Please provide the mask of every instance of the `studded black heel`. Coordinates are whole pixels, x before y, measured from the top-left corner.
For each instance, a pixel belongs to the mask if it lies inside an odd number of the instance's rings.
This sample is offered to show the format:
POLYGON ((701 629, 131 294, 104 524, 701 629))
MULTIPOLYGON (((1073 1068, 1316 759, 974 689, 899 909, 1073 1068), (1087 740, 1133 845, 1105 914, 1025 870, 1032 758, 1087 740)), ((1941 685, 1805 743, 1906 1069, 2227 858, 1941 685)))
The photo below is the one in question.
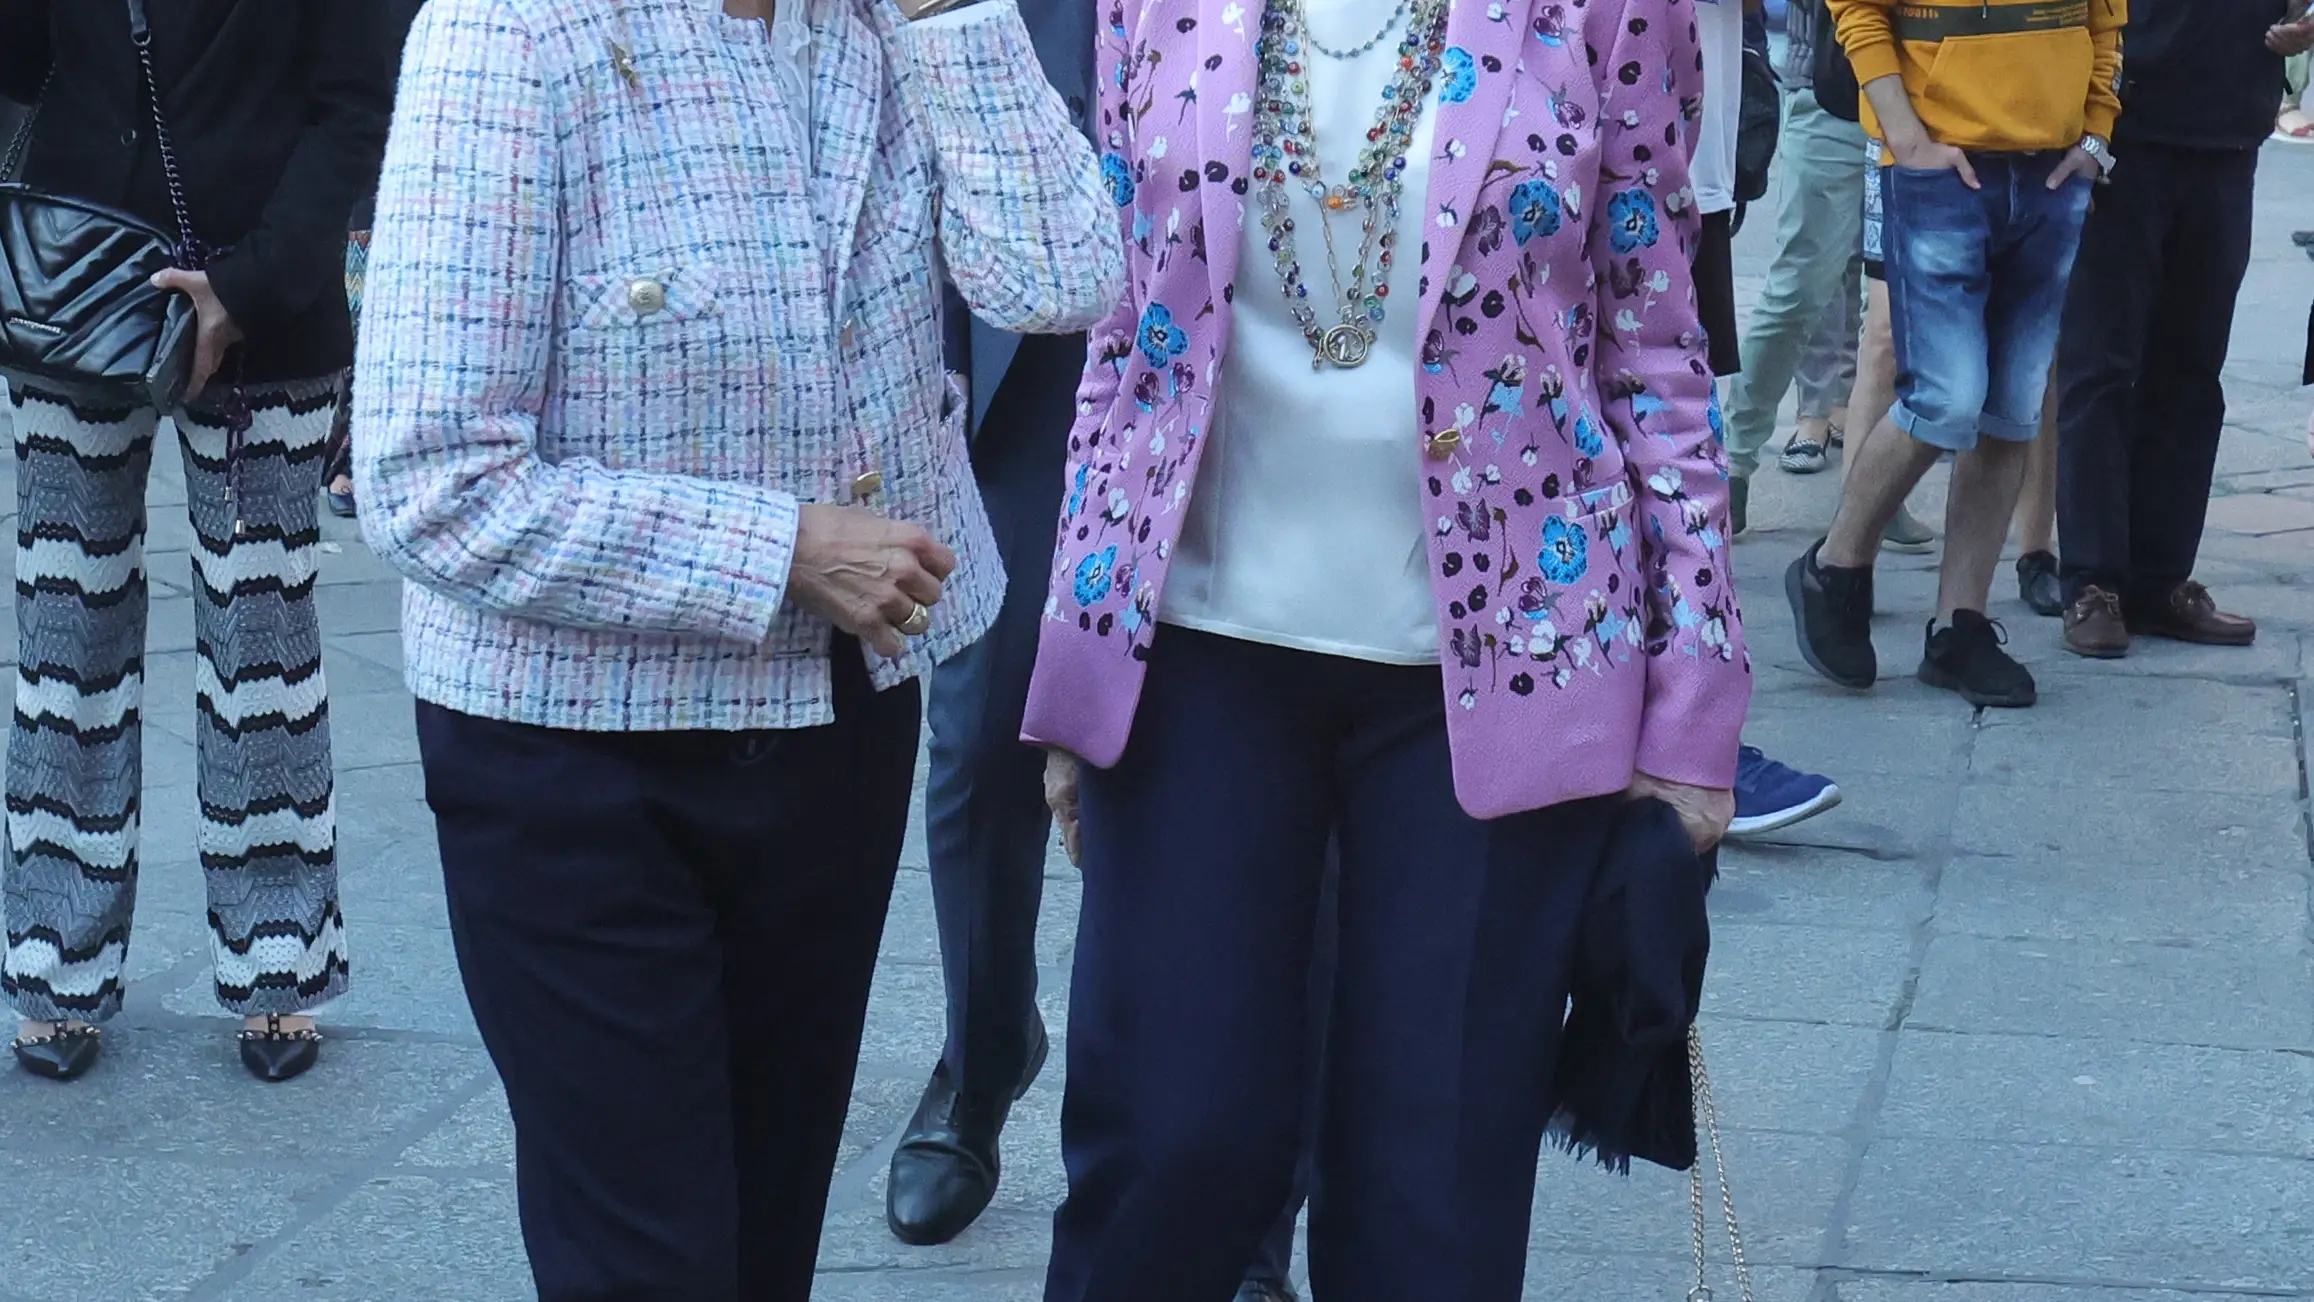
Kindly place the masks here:
POLYGON ((245 1068, 258 1079, 271 1083, 287 1081, 305 1073, 318 1059, 322 1034, 315 1028, 284 1029, 280 1014, 267 1015, 265 1030, 244 1029, 239 1033, 240 1055, 245 1068))
POLYGON ((35 1037, 20 1036, 11 1042, 11 1048, 22 1068, 32 1074, 59 1081, 70 1081, 86 1073, 98 1059, 101 1049, 101 1033, 97 1027, 60 1020, 49 1023, 48 1035, 35 1037))

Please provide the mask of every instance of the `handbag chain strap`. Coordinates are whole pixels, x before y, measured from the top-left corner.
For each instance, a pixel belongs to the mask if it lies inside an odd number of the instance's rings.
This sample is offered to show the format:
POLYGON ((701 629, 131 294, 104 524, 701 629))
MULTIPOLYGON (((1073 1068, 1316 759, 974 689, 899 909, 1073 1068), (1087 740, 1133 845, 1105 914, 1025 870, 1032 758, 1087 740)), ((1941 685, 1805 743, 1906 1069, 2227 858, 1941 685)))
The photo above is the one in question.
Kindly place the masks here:
POLYGON ((0 160, 0 182, 15 181, 29 145, 34 125, 40 115, 41 107, 55 81, 55 72, 52 64, 40 93, 33 102, 12 138, 4 158, 0 160))
MULTIPOLYGON (((1752 1276, 1730 1188, 1715 1100, 1705 1063, 1700 1030, 1691 1026, 1688 1047, 1692 1081, 1694 1110, 1704 1127, 1715 1172, 1741 1302, 1755 1302, 1752 1276)), ((1690 1192, 1695 1283, 1687 1295, 1688 1302, 1710 1302, 1714 1296, 1707 1277, 1707 1221, 1701 1153, 1691 1168, 1690 1192)))
POLYGON ((179 236, 178 260, 185 269, 198 270, 206 265, 207 251, 194 236, 176 151, 161 105, 161 98, 152 56, 152 39, 145 0, 127 0, 132 40, 136 49, 153 121, 167 189, 179 236))
MULTIPOLYGON (((194 238, 181 173, 171 134, 161 108, 161 99, 151 51, 152 39, 145 0, 126 0, 131 33, 153 121, 166 184, 179 239, 177 253, 180 265, 197 271, 207 263, 207 250, 194 238)), ((0 164, 0 181, 14 181, 24 160, 35 127, 57 76, 53 60, 41 91, 13 137, 0 164)))

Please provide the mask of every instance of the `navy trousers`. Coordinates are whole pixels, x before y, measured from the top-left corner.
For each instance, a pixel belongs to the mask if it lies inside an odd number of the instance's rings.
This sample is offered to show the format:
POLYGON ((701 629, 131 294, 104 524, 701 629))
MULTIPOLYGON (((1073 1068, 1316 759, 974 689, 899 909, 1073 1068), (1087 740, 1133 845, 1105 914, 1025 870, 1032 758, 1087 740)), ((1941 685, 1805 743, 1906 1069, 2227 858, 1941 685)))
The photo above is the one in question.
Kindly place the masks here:
POLYGON ((1293 1182, 1310 1071, 1308 983, 1329 837, 1338 844, 1338 965, 1326 1052, 1310 1233, 1312 1286, 1325 1302, 1516 1302, 1522 1290, 1544 1102, 1564 1009, 1581 889, 1600 850, 1611 807, 1594 800, 1489 822, 1468 817, 1453 796, 1439 670, 1371 665, 1167 628, 1157 637, 1131 743, 1115 769, 1084 774, 1085 883, 1073 987, 1062 1142, 1070 1189, 1058 1216, 1046 1302, 1226 1302, 1293 1182))
POLYGON ((437 818, 453 939, 476 1024, 506 1087, 515 1128, 518 1194, 524 1236, 541 1302, 804 1302, 810 1295, 827 1191, 845 1119, 874 964, 907 820, 920 711, 915 686, 873 693, 857 645, 838 639, 834 725, 788 732, 589 734, 499 723, 420 704, 418 722, 429 802, 437 818))
POLYGON ((947 997, 946 1065, 959 1090, 993 1104, 1009 1100, 1027 1064, 1037 988, 1036 931, 1052 825, 1043 792, 1044 752, 1019 741, 1061 501, 1075 387, 1085 359, 1083 336, 1025 337, 986 412, 972 449, 976 475, 1010 585, 996 621, 984 638, 936 670, 926 706, 931 737, 926 802, 929 862, 947 997))

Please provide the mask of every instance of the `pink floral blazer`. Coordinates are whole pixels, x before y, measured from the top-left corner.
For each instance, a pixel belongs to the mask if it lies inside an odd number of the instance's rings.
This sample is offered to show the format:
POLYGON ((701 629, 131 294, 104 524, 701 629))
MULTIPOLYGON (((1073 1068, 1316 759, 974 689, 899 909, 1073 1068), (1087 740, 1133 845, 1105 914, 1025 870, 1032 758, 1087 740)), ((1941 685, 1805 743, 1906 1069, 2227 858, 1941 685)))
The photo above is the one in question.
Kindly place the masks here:
MULTIPOLYGON (((1625 788, 1637 769, 1670 782, 1730 786, 1751 680, 1732 588, 1721 428, 1688 268, 1700 228, 1688 168, 1702 90, 1693 0, 1454 0, 1438 87, 1436 153, 1421 213, 1419 440, 1406 450, 1406 475, 1426 501, 1455 784, 1468 812, 1489 818, 1625 788)), ((1236 293, 1267 289, 1267 266, 1238 267, 1248 196, 1260 0, 1104 0, 1096 147, 1128 240, 1129 293, 1090 337, 1026 736, 1111 766, 1127 746, 1171 555, 1195 486, 1236 293)))

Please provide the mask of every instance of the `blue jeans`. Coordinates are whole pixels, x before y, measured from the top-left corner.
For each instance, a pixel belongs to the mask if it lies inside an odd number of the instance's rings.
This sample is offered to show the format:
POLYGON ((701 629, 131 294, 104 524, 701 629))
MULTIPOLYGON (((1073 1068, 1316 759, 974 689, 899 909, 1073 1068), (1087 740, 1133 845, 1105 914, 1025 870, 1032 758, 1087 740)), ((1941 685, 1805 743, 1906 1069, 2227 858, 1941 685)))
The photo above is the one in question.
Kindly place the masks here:
POLYGON ((2091 185, 2079 178, 2052 192, 2046 182, 2065 155, 2053 152, 2029 154, 1976 153, 1969 156, 1982 187, 1972 192, 1955 171, 1891 167, 1885 174, 1885 261, 1898 377, 1893 422, 1923 443, 1957 452, 1973 448, 1979 435, 2025 443, 2037 432, 2091 185))

